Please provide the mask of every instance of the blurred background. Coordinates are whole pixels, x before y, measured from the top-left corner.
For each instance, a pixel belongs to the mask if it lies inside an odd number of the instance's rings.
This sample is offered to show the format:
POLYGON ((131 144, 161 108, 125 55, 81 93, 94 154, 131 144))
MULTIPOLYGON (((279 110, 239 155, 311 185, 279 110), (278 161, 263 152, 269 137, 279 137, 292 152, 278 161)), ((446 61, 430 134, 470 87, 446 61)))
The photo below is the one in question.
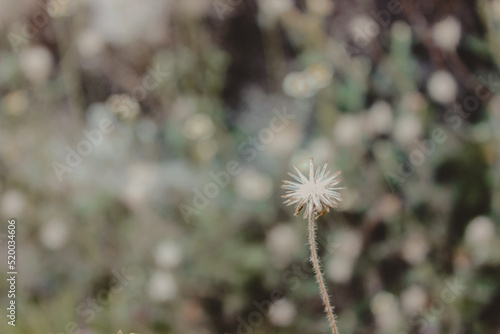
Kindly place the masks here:
POLYGON ((7 219, 17 220, 17 326, 6 325, 8 281, 0 279, 1 333, 127 333, 249 334, 254 333, 329 333, 329 328, 308 259, 307 221, 293 215, 294 208, 283 206, 281 184, 294 165, 304 172, 311 156, 317 165, 327 161, 331 170, 342 170, 343 201, 338 209, 318 220, 319 250, 341 333, 500 333, 500 129, 500 0, 479 1, 215 0, 160 1, 156 0, 0 0, 0 201, 2 272, 7 273, 7 219))

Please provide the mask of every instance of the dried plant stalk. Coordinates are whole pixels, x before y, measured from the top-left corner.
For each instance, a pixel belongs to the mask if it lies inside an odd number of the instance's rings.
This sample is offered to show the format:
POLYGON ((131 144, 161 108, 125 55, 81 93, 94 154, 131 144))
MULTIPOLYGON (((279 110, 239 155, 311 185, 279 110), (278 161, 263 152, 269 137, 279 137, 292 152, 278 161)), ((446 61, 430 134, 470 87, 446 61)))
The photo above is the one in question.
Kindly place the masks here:
POLYGON ((309 217, 309 222, 308 226, 309 234, 309 242, 311 254, 310 260, 313 266, 315 272, 315 276, 319 285, 321 297, 322 297, 326 312, 334 334, 339 334, 336 326, 335 317, 332 306, 331 306, 328 295, 326 286, 324 282, 323 274, 321 268, 319 259, 317 254, 316 235, 316 228, 315 221, 313 217, 309 217))

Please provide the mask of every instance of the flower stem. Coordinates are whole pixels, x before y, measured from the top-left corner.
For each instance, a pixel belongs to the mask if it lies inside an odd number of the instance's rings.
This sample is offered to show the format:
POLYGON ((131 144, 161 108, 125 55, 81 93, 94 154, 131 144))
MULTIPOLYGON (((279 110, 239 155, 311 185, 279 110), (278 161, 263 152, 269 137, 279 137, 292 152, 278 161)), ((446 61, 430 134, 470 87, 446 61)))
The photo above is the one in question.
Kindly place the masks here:
POLYGON ((324 306, 327 314, 334 334, 338 334, 338 332, 335 321, 335 317, 329 300, 327 290, 325 285, 323 275, 320 266, 319 260, 317 254, 316 236, 315 233, 316 227, 314 221, 313 215, 309 215, 309 241, 311 253, 311 262, 314 268, 316 278, 320 287, 320 291, 324 306))

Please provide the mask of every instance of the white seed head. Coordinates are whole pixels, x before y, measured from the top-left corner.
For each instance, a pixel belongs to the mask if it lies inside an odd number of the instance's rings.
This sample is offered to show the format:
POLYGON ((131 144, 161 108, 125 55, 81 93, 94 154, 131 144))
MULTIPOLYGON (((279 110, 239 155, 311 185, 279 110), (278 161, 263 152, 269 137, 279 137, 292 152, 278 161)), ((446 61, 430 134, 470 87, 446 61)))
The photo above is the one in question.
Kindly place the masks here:
POLYGON ((313 158, 310 158, 309 180, 294 166, 298 175, 288 173, 296 182, 284 180, 282 187, 287 192, 281 197, 286 198, 284 204, 291 205, 296 205, 295 215, 298 215, 303 207, 306 206, 304 214, 304 219, 310 217, 317 218, 328 212, 330 207, 334 208, 338 206, 338 202, 342 200, 338 191, 344 187, 337 187, 341 180, 337 177, 342 173, 339 171, 332 175, 327 170, 327 162, 322 168, 318 167, 314 173, 313 158))

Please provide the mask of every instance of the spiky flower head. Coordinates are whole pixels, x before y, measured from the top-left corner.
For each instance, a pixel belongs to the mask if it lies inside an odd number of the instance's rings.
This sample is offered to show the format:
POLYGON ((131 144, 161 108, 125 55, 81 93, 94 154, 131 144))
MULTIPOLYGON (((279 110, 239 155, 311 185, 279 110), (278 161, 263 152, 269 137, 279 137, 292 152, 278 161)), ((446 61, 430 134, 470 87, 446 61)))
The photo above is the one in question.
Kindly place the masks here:
POLYGON ((342 181, 338 177, 341 172, 339 171, 332 175, 327 170, 327 161, 322 168, 320 166, 314 173, 313 158, 310 158, 309 167, 309 180, 293 165, 298 175, 287 173, 297 182, 285 180, 283 182, 282 188, 286 190, 285 195, 281 196, 286 199, 283 204, 290 205, 296 205, 295 215, 297 216, 305 205, 304 219, 310 217, 317 218, 330 211, 329 208, 336 208, 342 199, 338 191, 344 187, 335 187, 342 181))

